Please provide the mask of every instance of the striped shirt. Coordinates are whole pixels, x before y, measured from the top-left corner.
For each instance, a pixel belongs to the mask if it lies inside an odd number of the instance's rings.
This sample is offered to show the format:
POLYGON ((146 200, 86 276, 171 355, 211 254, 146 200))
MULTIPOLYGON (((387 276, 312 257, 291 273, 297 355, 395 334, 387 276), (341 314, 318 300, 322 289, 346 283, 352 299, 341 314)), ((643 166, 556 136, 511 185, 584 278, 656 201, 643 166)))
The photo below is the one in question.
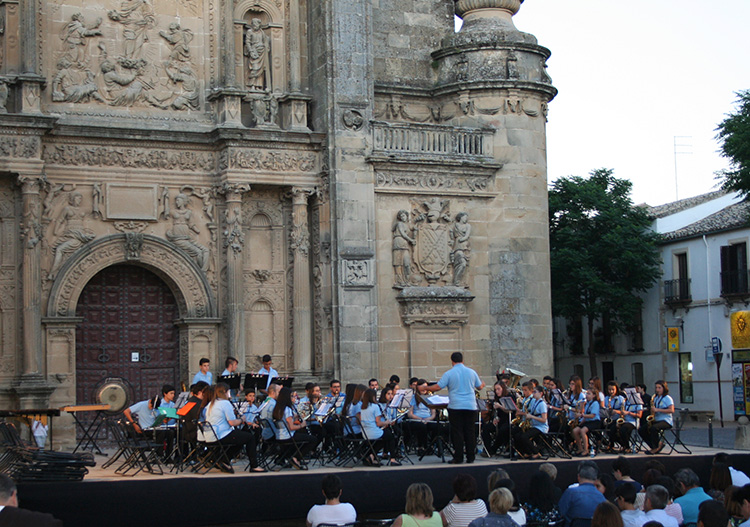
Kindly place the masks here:
POLYGON ((475 519, 486 516, 488 512, 485 503, 481 500, 476 499, 468 502, 450 503, 441 511, 448 527, 467 527, 469 523, 475 519))

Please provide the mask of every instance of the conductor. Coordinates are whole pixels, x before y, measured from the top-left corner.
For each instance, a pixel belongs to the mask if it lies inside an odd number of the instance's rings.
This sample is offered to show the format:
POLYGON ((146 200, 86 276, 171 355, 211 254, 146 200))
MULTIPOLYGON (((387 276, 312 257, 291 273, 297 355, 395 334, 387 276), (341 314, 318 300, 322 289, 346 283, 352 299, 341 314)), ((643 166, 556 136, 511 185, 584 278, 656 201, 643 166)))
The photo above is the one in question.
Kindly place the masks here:
POLYGON ((476 453, 476 436, 475 427, 478 417, 478 410, 476 401, 475 390, 482 390, 486 384, 481 381, 477 373, 463 364, 463 354, 455 351, 451 356, 452 368, 445 373, 437 383, 427 388, 431 392, 436 392, 447 387, 449 400, 448 411, 451 439, 454 449, 454 457, 449 463, 456 464, 462 464, 465 450, 467 463, 473 463, 476 453))

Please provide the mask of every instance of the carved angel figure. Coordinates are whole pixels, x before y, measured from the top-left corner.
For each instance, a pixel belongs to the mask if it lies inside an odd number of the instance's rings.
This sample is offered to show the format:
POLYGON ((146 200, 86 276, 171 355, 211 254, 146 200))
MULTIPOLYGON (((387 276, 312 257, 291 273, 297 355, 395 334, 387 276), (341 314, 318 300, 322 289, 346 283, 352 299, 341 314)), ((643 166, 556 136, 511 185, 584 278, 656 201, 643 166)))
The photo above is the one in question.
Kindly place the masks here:
POLYGON ((409 214, 406 210, 400 210, 397 214, 397 220, 394 225, 392 231, 393 236, 392 249, 393 264, 396 282, 395 287, 401 288, 409 285, 409 281, 411 276, 411 250, 410 245, 415 245, 415 240, 411 235, 411 229, 408 224, 409 214))
POLYGON ((261 25, 261 20, 254 17, 251 21, 250 27, 246 32, 244 46, 244 53, 248 58, 248 67, 247 86, 256 91, 261 91, 270 87, 270 77, 269 72, 268 57, 270 50, 270 43, 269 38, 263 31, 261 25))
POLYGON ((451 253, 451 260, 453 267, 453 285, 458 287, 463 286, 463 279, 467 269, 469 260, 469 241, 471 234, 471 227, 468 221, 468 214, 465 212, 461 212, 456 215, 451 234, 453 241, 453 249, 451 253))
POLYGON ((188 62, 190 59, 190 52, 189 45, 193 39, 193 34, 191 30, 187 29, 182 29, 179 23, 173 22, 168 27, 168 31, 160 31, 159 35, 167 41, 172 48, 169 55, 169 62, 188 62))
POLYGON ((54 233, 58 238, 53 247, 54 260, 49 276, 50 280, 54 279, 65 258, 75 251, 95 238, 95 234, 90 230, 84 227, 84 220, 86 213, 81 209, 82 195, 78 192, 71 192, 68 197, 68 205, 63 208, 57 218, 54 233))
POLYGON ((169 213, 173 220, 173 228, 166 232, 167 239, 185 251, 188 255, 194 259, 197 264, 203 271, 207 270, 209 262, 209 252, 207 248, 199 243, 195 239, 195 234, 199 234, 200 230, 195 224, 192 219, 192 211, 187 208, 188 198, 187 194, 179 193, 175 198, 175 208, 169 213))

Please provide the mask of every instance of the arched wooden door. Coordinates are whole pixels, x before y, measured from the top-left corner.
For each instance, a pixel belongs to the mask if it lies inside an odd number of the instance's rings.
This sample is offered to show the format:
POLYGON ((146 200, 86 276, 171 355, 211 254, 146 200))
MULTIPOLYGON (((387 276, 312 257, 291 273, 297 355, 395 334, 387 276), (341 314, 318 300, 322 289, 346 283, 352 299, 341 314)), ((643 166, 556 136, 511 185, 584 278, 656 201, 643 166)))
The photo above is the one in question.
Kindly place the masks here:
POLYGON ((129 265, 114 265, 103 270, 93 277, 83 290, 77 305, 76 316, 83 318, 76 331, 77 404, 93 404, 97 384, 109 377, 122 377, 132 385, 131 401, 136 402, 157 394, 163 384, 177 384, 179 372, 178 356, 179 336, 175 321, 178 317, 178 307, 174 296, 167 285, 157 276, 145 268, 129 265))

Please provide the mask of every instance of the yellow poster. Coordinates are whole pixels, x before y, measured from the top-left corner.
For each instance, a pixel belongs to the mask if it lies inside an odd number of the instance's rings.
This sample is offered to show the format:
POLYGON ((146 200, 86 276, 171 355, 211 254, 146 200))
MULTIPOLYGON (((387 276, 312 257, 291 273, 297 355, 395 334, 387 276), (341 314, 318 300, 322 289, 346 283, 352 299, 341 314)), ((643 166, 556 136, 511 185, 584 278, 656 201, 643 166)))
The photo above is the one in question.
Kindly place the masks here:
POLYGON ((679 327, 667 327, 668 345, 668 352, 679 352, 679 327))
POLYGON ((738 311, 731 314, 731 327, 732 347, 735 349, 745 349, 750 348, 750 311, 738 311))

